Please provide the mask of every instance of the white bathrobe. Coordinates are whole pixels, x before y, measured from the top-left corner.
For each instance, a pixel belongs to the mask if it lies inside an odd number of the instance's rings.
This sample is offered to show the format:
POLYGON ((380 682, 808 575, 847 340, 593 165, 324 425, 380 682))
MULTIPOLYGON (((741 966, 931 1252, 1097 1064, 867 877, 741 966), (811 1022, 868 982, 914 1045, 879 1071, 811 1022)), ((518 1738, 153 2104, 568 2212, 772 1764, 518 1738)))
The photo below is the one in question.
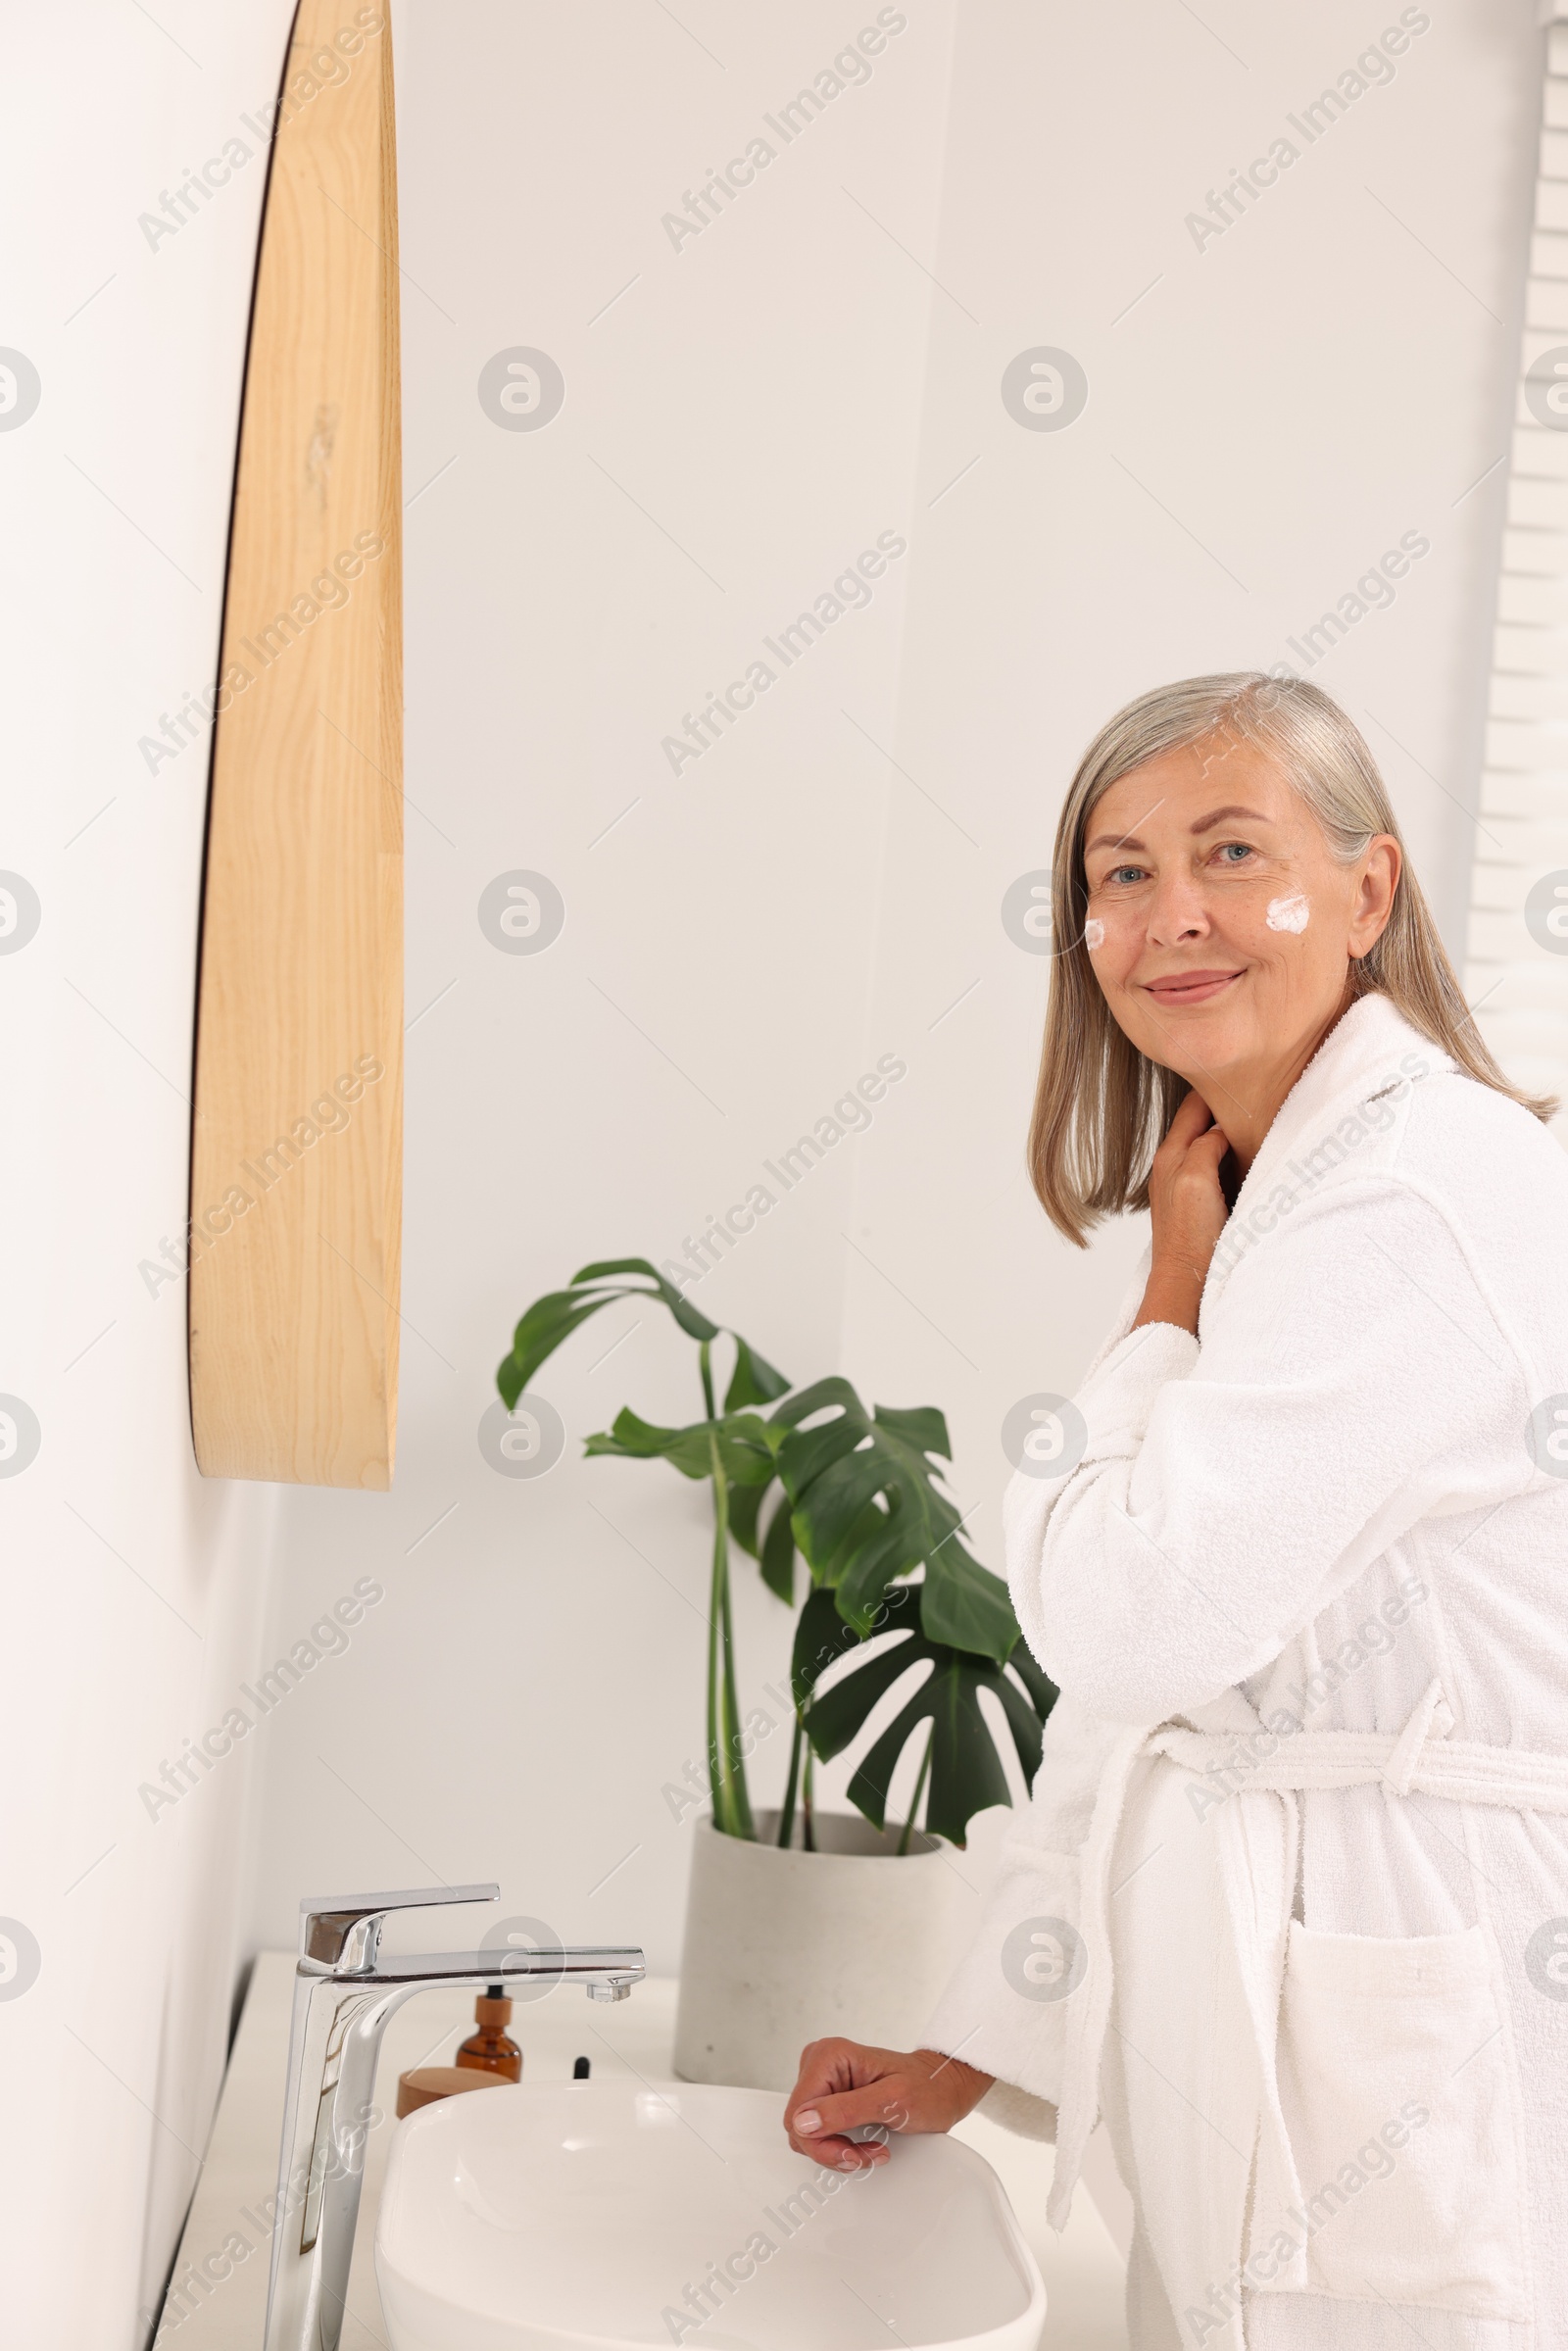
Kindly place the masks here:
POLYGON ((1144 1275, 1073 1405, 1006 1496, 1007 1560, 1014 1604, 1031 1648, 1061 1688, 1030 1807, 1013 1818, 982 1933, 946 1992, 927 2040, 999 2077, 987 2110, 1058 2142, 1051 2217, 1062 2225, 1089 2130, 1102 2113, 1138 2213, 1128 2305, 1136 2351, 1543 2351, 1568 2343, 1568 1157, 1531 1114, 1472 1080, 1375 994, 1341 1019, 1283 1105, 1245 1182, 1204 1286, 1199 1338, 1166 1324, 1132 1331, 1144 1275))

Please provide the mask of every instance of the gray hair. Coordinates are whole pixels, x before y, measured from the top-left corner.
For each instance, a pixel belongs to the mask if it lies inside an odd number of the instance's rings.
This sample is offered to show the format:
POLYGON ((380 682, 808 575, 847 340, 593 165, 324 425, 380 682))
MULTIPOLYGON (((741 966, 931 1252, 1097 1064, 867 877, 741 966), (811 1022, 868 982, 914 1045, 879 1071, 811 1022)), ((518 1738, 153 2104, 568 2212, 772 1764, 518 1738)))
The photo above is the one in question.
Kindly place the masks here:
MULTIPOLYGON (((1188 1087, 1177 1073, 1145 1057, 1116 1025, 1095 976, 1084 940, 1088 896, 1083 850, 1088 817, 1102 797, 1127 774, 1155 759, 1212 737, 1228 749, 1244 743, 1268 753, 1313 814, 1333 856, 1349 865, 1380 833, 1404 843, 1371 750, 1349 717, 1323 690, 1293 675, 1250 671, 1194 677, 1152 690, 1126 706, 1100 730, 1082 759, 1060 813, 1054 859, 1053 935, 1056 945, 1027 1158, 1034 1187, 1054 1224, 1080 1247, 1102 1215, 1147 1207, 1152 1157, 1188 1087)), ((1422 891, 1404 859, 1388 923, 1368 954, 1350 966, 1349 985, 1356 996, 1376 990, 1472 1077, 1549 1119, 1556 1102, 1527 1095, 1508 1082, 1479 1035, 1422 891)))

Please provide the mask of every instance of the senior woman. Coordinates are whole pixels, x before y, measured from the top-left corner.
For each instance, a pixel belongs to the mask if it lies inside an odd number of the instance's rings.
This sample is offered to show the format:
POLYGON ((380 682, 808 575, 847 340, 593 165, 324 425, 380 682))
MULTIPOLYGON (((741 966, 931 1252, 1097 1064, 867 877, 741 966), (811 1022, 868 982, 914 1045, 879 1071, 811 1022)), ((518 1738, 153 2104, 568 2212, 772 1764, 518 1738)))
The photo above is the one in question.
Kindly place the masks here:
POLYGON ((1056 836, 1054 966, 1030 1154, 1036 1190, 1054 1224, 1076 1244, 1102 1214, 1149 1207, 1152 1238, 1121 1315, 1072 1404, 1049 1422, 1005 1498, 1008 1578, 1026 1641, 1060 1688, 1030 1807, 1011 1823, 983 1927, 917 2052, 813 2043, 785 2115, 796 2147, 846 2167, 889 2159, 857 2126, 944 2131, 974 2106, 1057 2144, 1050 2219, 1062 2226, 1090 2130, 1102 2116, 1137 2213, 1127 2299, 1136 2351, 1543 2351, 1568 2334, 1568 1164, 1543 1123, 1553 1108, 1511 1088, 1481 1044, 1413 875, 1369 750, 1346 714, 1310 683, 1247 674, 1194 679, 1143 696, 1103 728, 1079 767, 1056 836))

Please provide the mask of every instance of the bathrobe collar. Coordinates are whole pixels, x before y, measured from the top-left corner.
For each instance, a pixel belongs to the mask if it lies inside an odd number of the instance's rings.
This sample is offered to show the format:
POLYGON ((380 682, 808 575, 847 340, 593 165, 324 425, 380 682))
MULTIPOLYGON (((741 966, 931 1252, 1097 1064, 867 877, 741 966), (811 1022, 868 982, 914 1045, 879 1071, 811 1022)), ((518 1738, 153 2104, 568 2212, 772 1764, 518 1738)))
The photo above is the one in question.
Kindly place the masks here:
POLYGON ((1374 990, 1356 1001, 1331 1029, 1280 1107, 1248 1173, 1217 1246, 1202 1301, 1208 1311, 1241 1259, 1339 1170, 1364 1153, 1369 1170, 1375 1156, 1369 1149, 1389 1129, 1386 1111, 1375 1120, 1363 1114, 1372 1103, 1407 1104, 1413 1086, 1434 1075, 1455 1072, 1457 1066, 1444 1050, 1414 1028, 1386 996, 1374 990))

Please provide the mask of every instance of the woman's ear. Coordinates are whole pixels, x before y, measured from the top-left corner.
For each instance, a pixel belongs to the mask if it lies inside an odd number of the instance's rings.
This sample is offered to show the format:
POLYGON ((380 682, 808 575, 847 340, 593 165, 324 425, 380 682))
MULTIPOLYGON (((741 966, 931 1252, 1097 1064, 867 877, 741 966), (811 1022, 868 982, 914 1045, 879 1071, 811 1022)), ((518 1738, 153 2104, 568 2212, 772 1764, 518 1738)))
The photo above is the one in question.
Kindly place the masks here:
POLYGON ((1402 866, 1402 854, 1398 842, 1391 835, 1378 835, 1365 852, 1351 901, 1348 952, 1351 959, 1361 959, 1372 950, 1390 921, 1402 866))

